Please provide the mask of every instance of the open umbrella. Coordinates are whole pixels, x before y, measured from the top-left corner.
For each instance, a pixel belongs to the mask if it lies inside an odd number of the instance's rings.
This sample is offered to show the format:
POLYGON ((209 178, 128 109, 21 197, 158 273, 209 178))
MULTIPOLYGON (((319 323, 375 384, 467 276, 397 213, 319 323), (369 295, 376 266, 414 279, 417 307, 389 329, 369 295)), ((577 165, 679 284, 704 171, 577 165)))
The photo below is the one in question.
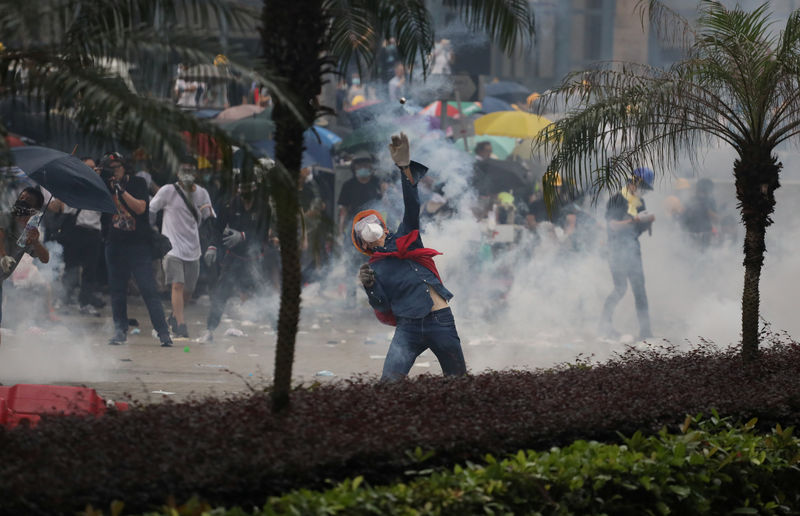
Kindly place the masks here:
MULTIPOLYGON (((483 141, 489 141, 492 145, 492 154, 501 160, 506 159, 513 151, 517 143, 517 138, 488 135, 479 135, 477 136, 469 136, 467 139, 467 146, 470 154, 474 154, 474 148, 477 143, 483 141)), ((464 143, 462 138, 457 138, 454 143, 458 149, 464 149, 464 143)))
POLYGON ((342 141, 342 138, 331 130, 316 125, 304 132, 304 138, 308 133, 316 142, 317 140, 324 146, 329 149, 342 141))
POLYGON ((344 137, 338 146, 338 150, 342 152, 354 153, 359 150, 363 150, 374 151, 376 148, 386 144, 393 133, 397 132, 397 128, 392 126, 371 124, 356 130, 344 137))
POLYGON ((480 195, 494 195, 500 192, 513 190, 516 191, 523 191, 530 188, 524 178, 525 171, 523 167, 517 163, 512 161, 490 159, 486 159, 476 163, 473 182, 476 189, 480 195))
MULTIPOLYGON (((447 116, 453 118, 457 118, 463 115, 469 115, 477 112, 481 110, 481 104, 476 102, 461 102, 459 107, 459 103, 454 101, 447 101, 447 116)), ((442 101, 436 101, 423 108, 418 114, 438 117, 441 116, 442 101)))
POLYGON ((270 119, 264 116, 257 115, 230 122, 220 124, 221 128, 234 137, 248 141, 257 141, 271 138, 275 128, 274 122, 270 119))
POLYGON ((215 118, 215 123, 225 123, 234 121, 262 113, 264 111, 264 107, 254 104, 240 104, 242 105, 233 106, 223 110, 215 118))
POLYGON ((496 112, 501 111, 512 111, 513 109, 510 103, 495 97, 487 96, 483 98, 481 111, 487 114, 496 112))
POLYGON ((485 96, 491 96, 509 102, 515 102, 525 100, 531 92, 531 90, 525 86, 515 82, 509 81, 500 81, 490 83, 485 86, 485 96))
POLYGON ((99 175, 74 156, 52 149, 37 146, 13 147, 11 152, 15 165, 23 171, 38 184, 45 188, 54 196, 72 208, 116 213, 116 208, 107 187, 101 179, 99 175))
POLYGON ((505 136, 519 138, 530 138, 534 137, 543 129, 549 125, 551 121, 541 116, 520 111, 501 111, 485 115, 475 120, 474 125, 476 135, 489 134, 499 136, 505 136))

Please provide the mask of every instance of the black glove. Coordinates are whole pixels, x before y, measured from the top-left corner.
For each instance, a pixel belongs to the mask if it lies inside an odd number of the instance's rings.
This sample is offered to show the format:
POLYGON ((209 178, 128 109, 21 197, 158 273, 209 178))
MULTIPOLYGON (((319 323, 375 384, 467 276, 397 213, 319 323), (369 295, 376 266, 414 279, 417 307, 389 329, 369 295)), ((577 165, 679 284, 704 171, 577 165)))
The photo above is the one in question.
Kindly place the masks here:
POLYGON ((368 264, 365 263, 360 267, 359 272, 359 279, 364 287, 368 288, 374 285, 375 281, 375 274, 368 264))

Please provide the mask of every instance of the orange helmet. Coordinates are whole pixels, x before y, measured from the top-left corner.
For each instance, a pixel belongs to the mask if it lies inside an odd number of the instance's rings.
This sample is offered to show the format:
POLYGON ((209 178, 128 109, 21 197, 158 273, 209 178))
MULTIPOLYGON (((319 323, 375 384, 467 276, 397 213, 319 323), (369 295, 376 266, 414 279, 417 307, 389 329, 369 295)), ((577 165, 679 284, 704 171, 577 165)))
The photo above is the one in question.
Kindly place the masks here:
POLYGON ((377 219, 372 222, 379 222, 383 228, 385 233, 389 233, 384 219, 378 211, 369 209, 362 211, 355 215, 351 231, 351 238, 354 245, 361 253, 370 256, 374 253, 367 248, 364 242, 356 230, 357 223, 371 216, 377 219))

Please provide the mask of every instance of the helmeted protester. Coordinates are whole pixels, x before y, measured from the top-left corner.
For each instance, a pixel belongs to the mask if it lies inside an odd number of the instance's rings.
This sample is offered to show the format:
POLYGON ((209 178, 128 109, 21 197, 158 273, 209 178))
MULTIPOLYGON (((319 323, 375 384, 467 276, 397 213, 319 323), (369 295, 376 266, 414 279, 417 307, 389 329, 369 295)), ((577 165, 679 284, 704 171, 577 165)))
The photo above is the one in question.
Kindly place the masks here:
POLYGON ((169 238, 173 248, 165 255, 163 262, 166 283, 171 285, 172 316, 170 318, 173 336, 188 338, 188 331, 184 318, 184 305, 190 299, 198 280, 202 253, 200 238, 200 225, 206 219, 215 215, 211 206, 211 202, 208 192, 201 186, 195 184, 197 171, 193 165, 183 163, 178 173, 178 181, 160 188, 150 203, 151 214, 163 210, 162 234, 169 238))
POLYGON ((3 281, 13 273, 25 253, 47 264, 50 258, 49 251, 40 243, 38 227, 31 227, 28 222, 43 209, 44 201, 44 196, 38 188, 32 187, 26 187, 20 194, 9 212, 0 213, 0 324, 2 320, 2 294, 3 281))
POLYGON ((163 347, 170 347, 172 342, 153 272, 152 230, 149 219, 148 190, 144 179, 131 175, 120 154, 112 152, 105 155, 100 163, 101 175, 112 195, 117 211, 113 214, 104 213, 101 218, 105 243, 105 255, 108 273, 114 329, 114 334, 108 342, 114 346, 126 342, 129 321, 127 310, 127 294, 128 280, 132 276, 145 303, 153 326, 163 347))
POLYGON ((381 215, 372 209, 356 214, 352 227, 351 238, 356 249, 370 257, 369 264, 361 265, 359 277, 379 321, 397 326, 383 368, 382 380, 395 380, 407 375, 417 357, 429 347, 438 359, 445 375, 463 375, 467 371, 460 342, 453 315, 447 302, 454 296, 444 285, 433 259, 440 252, 424 247, 420 234, 420 201, 417 184, 427 171, 426 167, 410 160, 409 142, 404 133, 393 137, 389 147, 393 160, 402 171, 401 178, 405 208, 402 222, 395 233, 389 232, 381 215))
POLYGON ((237 195, 221 211, 217 219, 217 229, 214 245, 209 246, 204 255, 206 265, 211 266, 220 259, 220 269, 218 279, 210 295, 211 306, 207 320, 207 331, 197 340, 201 342, 213 342, 213 333, 220 323, 227 301, 236 291, 249 295, 265 284, 263 257, 268 238, 270 219, 270 207, 258 194, 258 183, 250 182, 239 186, 237 195))
POLYGON ((607 204, 606 217, 608 232, 609 261, 614 289, 604 303, 600 331, 610 337, 616 337, 618 333, 614 330, 612 321, 614 309, 625 294, 629 281, 633 293, 640 330, 639 337, 643 339, 652 336, 639 237, 644 231, 651 231, 655 216, 647 213, 642 195, 653 188, 654 172, 648 168, 636 168, 632 173, 626 185, 621 191, 610 198, 607 204))

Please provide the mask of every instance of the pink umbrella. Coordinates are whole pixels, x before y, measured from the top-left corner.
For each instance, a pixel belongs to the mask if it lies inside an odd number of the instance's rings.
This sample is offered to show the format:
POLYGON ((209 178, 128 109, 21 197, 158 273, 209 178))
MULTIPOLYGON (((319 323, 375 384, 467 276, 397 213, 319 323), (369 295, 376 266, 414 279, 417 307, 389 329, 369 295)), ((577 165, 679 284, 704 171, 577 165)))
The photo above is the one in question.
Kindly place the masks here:
POLYGON ((220 112, 214 119, 215 122, 222 123, 234 121, 258 114, 264 111, 264 107, 259 106, 255 104, 242 104, 228 108, 220 112))

